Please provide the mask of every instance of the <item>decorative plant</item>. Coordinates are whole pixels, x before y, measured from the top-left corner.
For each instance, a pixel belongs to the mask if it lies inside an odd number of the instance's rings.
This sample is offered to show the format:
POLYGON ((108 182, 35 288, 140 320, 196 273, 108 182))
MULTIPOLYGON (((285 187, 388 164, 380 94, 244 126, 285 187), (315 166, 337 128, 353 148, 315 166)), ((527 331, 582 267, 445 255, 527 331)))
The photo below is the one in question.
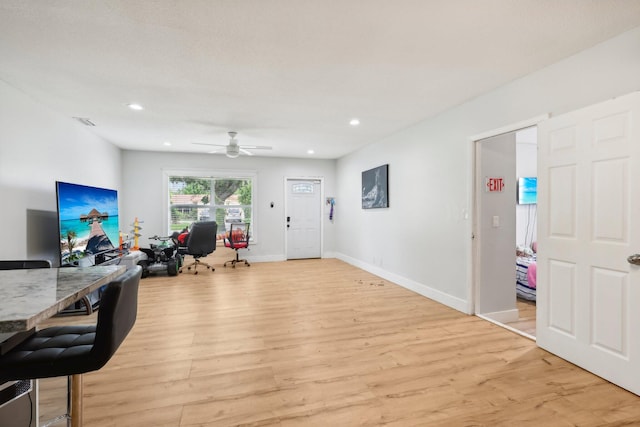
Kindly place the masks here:
POLYGON ((73 255, 73 250, 76 245, 77 241, 76 240, 76 236, 77 236, 75 231, 69 230, 66 237, 67 241, 67 245, 69 252, 69 261, 74 260, 78 257, 74 254, 73 255))

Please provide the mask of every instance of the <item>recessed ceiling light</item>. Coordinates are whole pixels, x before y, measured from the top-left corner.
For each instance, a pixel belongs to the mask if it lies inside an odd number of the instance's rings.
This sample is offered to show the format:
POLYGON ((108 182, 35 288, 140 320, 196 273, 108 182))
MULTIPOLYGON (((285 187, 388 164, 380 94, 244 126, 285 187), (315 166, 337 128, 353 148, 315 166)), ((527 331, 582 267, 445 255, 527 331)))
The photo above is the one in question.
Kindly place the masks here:
POLYGON ((172 145, 171 142, 167 141, 166 141, 162 144, 165 146, 170 146, 172 145))
POLYGON ((308 149, 310 150, 307 150, 307 154, 311 155, 315 153, 316 152, 312 149, 308 149))
POLYGON ((349 123, 350 125, 355 126, 359 125, 360 123, 359 119, 355 118, 353 118, 349 123))
POLYGON ((133 110, 139 111, 144 109, 140 104, 132 103, 133 104, 128 104, 128 107, 133 110))

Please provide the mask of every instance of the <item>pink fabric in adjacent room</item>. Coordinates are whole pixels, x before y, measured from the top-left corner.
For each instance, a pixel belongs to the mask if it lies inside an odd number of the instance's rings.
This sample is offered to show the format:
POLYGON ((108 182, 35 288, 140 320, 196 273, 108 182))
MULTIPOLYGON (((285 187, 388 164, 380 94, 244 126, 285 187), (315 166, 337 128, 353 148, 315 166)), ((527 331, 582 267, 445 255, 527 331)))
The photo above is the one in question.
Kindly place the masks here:
POLYGON ((527 277, 528 285, 532 288, 536 288, 536 273, 537 265, 535 261, 531 262, 528 268, 527 273, 527 277))

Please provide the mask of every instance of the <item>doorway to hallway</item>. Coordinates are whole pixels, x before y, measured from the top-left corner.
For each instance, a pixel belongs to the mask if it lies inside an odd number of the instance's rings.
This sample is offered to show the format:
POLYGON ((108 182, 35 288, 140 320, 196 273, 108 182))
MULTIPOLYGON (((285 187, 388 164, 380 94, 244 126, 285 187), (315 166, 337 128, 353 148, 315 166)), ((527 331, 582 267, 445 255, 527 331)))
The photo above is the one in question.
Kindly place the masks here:
POLYGON ((476 141, 475 147, 476 159, 476 209, 474 230, 475 300, 475 312, 478 316, 532 339, 536 337, 536 270, 537 210, 535 186, 537 179, 537 128, 535 126, 505 132, 476 141))

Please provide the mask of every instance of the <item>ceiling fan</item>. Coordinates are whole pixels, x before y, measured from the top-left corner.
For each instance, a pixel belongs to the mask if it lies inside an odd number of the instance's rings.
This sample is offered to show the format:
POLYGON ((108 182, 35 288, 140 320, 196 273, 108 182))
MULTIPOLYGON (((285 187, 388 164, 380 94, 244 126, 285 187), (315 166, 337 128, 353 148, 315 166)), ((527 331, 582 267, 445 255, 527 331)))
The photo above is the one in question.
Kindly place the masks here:
POLYGON ((226 156, 230 158, 235 158, 242 154, 250 156, 254 155, 250 150, 261 149, 266 150, 270 150, 273 148, 269 146, 243 145, 239 145, 236 137, 238 132, 232 131, 228 132, 231 141, 226 145, 206 143, 199 143, 195 142, 192 144, 201 145, 205 145, 219 147, 225 147, 226 151, 225 152, 226 156))

